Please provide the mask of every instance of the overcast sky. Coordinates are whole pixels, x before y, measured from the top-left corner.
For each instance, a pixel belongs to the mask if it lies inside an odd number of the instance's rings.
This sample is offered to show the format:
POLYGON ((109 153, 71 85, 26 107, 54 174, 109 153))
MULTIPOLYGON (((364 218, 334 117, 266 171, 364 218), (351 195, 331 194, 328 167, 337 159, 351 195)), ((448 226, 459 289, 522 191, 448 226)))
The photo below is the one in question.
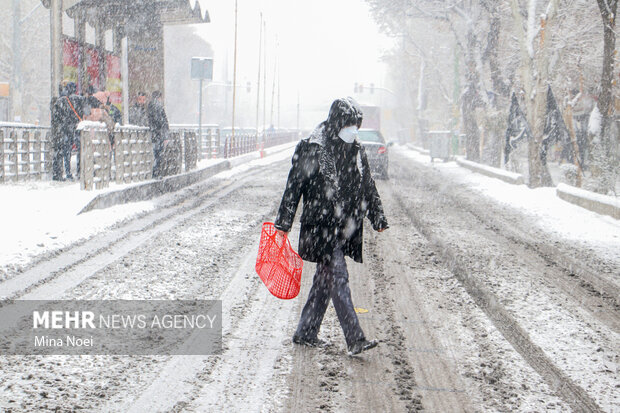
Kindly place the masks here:
MULTIPOLYGON (((275 59, 279 62, 281 96, 283 118, 287 107, 294 110, 299 89, 302 111, 310 112, 318 109, 326 114, 329 105, 334 98, 353 94, 354 83, 384 85, 385 67, 379 60, 384 51, 391 47, 392 40, 380 33, 369 12, 367 4, 362 0, 238 0, 238 33, 237 82, 244 85, 249 80, 252 84, 252 94, 256 100, 255 87, 258 75, 258 56, 260 16, 262 10, 266 26, 267 52, 267 99, 270 100, 275 59)), ((198 26, 201 34, 214 48, 214 80, 225 80, 227 71, 232 82, 234 33, 234 0, 199 0, 203 8, 207 8, 212 22, 198 26)), ((365 96, 358 96, 361 101, 365 96)))

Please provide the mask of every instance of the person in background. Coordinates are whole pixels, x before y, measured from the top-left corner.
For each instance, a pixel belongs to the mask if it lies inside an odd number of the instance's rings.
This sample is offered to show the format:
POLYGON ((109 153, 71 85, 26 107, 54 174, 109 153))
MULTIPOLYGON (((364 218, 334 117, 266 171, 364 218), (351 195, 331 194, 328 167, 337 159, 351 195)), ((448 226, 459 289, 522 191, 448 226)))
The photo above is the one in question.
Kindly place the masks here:
POLYGON ((105 123, 108 133, 108 137, 112 154, 114 150, 114 134, 115 124, 118 123, 114 116, 113 107, 118 111, 110 102, 110 91, 99 91, 92 94, 99 104, 98 109, 93 110, 93 115, 88 119, 105 123))
MULTIPOLYGON (((51 113, 51 141, 52 151, 51 155, 52 159, 52 180, 58 181, 62 181, 64 180, 62 172, 64 159, 63 156, 63 137, 61 132, 62 116, 58 109, 59 109, 55 104, 58 98, 56 98, 51 101, 50 109, 51 113)), ((59 85, 59 98, 67 95, 66 87, 69 81, 64 79, 59 85)))
POLYGON ((299 253, 302 259, 318 263, 307 301, 303 308, 297 329, 293 336, 293 343, 309 346, 322 345, 318 333, 326 310, 331 298, 344 334, 349 354, 353 355, 372 348, 379 343, 375 340, 367 340, 361 328, 352 302, 345 256, 349 256, 358 262, 362 262, 363 218, 368 217, 374 230, 381 232, 388 228, 381 201, 371 174, 366 154, 356 136, 363 116, 360 106, 351 98, 344 98, 333 101, 327 120, 318 125, 309 137, 301 140, 295 150, 287 182, 274 225, 280 236, 286 237, 292 226, 299 202, 303 197, 303 208, 299 241, 299 253))
POLYGON ((169 126, 162 100, 162 95, 160 91, 154 91, 152 94, 152 98, 148 105, 147 109, 148 123, 151 130, 154 159, 153 172, 153 177, 158 178, 163 177, 162 154, 164 146, 164 142, 167 138, 169 126))
POLYGON ((108 96, 108 99, 109 113, 113 120, 115 124, 123 125, 122 113, 121 112, 116 105, 115 105, 110 102, 110 98, 108 96))
MULTIPOLYGON (((55 153, 53 161, 53 179, 58 180, 62 180, 62 163, 64 163, 66 179, 73 180, 70 161, 71 157, 71 152, 76 136, 76 130, 77 124, 90 114, 90 106, 87 101, 87 98, 77 94, 77 85, 73 82, 68 82, 64 88, 64 90, 54 104, 52 113, 53 121, 57 125, 56 130, 61 148, 60 153, 55 153)), ((78 158, 77 170, 78 176, 80 171, 79 158, 79 151, 78 158)))
POLYGON ((142 126, 148 126, 147 107, 147 98, 146 93, 141 91, 138 95, 134 103, 129 110, 129 123, 133 125, 142 126))
POLYGON ((88 86, 85 91, 84 95, 86 99, 87 104, 93 109, 98 108, 100 107, 101 103, 94 95, 98 92, 97 88, 96 88, 92 85, 88 85, 88 86))

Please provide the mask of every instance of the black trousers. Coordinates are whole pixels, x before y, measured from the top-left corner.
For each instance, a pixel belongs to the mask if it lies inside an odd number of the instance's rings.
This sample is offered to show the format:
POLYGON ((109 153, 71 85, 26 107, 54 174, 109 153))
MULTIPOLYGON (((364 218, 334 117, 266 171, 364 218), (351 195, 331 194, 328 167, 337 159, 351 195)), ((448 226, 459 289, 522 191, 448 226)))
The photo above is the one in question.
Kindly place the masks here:
POLYGON ((365 337, 354 309, 349 286, 349 278, 344 255, 341 249, 337 247, 332 256, 330 262, 326 264, 318 263, 312 286, 306 303, 303 308, 300 320, 295 335, 303 339, 311 340, 317 337, 327 307, 331 298, 346 340, 348 347, 351 347, 354 343, 365 339, 365 337))
POLYGON ((153 177, 160 177, 164 175, 163 164, 162 160, 163 148, 163 140, 158 139, 153 141, 152 145, 153 145, 154 162, 153 167, 153 177))
POLYGON ((60 140, 52 143, 52 175, 53 180, 63 180, 63 162, 64 164, 65 175, 68 177, 71 176, 71 151, 73 140, 68 136, 64 136, 60 138, 60 140))

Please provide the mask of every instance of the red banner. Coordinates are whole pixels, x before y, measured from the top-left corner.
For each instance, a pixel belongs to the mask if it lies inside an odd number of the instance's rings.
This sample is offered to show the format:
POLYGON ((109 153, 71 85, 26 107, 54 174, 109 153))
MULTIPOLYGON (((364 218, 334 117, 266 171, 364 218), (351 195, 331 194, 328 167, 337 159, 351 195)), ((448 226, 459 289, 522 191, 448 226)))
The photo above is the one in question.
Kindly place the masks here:
POLYGON ((121 60, 118 56, 110 55, 106 55, 106 63, 107 71, 106 88, 110 93, 110 97, 111 103, 115 104, 119 109, 122 102, 122 98, 121 69, 121 60))
POLYGON ((86 83, 93 86, 98 90, 101 89, 99 68, 100 56, 99 52, 95 49, 91 48, 86 48, 86 54, 85 52, 86 62, 86 83))
POLYGON ((72 81, 77 83, 77 77, 79 61, 79 46, 77 42, 73 40, 64 39, 63 44, 63 80, 67 80, 72 81))

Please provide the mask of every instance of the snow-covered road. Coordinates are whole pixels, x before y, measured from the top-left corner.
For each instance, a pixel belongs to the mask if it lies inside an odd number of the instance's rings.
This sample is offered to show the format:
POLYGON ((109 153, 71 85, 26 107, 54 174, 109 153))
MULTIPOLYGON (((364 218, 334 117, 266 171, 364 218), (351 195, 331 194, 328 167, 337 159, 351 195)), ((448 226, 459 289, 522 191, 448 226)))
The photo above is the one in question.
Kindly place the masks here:
MULTIPOLYGON (((377 182, 391 228, 384 233, 366 232, 364 265, 348 261, 353 298, 366 336, 383 340, 379 347, 359 357, 348 357, 334 310, 329 307, 320 336, 332 344, 322 349, 294 347, 290 339, 312 279, 314 265, 305 263, 300 296, 291 302, 274 299, 265 289, 253 270, 261 222, 273 219, 284 187, 292 150, 218 175, 175 194, 166 203, 47 257, 0 282, 0 296, 15 298, 106 299, 222 299, 224 352, 215 356, 0 356, 0 411, 105 411, 116 412, 307 411, 404 412, 424 409, 432 412, 463 411, 620 411, 619 385, 620 311, 619 298, 620 248, 613 249, 614 238, 620 245, 620 227, 610 221, 577 211, 575 220, 590 220, 592 227, 606 232, 580 241, 552 228, 548 217, 508 205, 475 189, 466 174, 449 164, 435 168, 400 146, 391 153, 391 180, 377 182)), ((502 183, 504 190, 524 190, 502 183)), ((298 227, 291 232, 295 241, 298 227)))

